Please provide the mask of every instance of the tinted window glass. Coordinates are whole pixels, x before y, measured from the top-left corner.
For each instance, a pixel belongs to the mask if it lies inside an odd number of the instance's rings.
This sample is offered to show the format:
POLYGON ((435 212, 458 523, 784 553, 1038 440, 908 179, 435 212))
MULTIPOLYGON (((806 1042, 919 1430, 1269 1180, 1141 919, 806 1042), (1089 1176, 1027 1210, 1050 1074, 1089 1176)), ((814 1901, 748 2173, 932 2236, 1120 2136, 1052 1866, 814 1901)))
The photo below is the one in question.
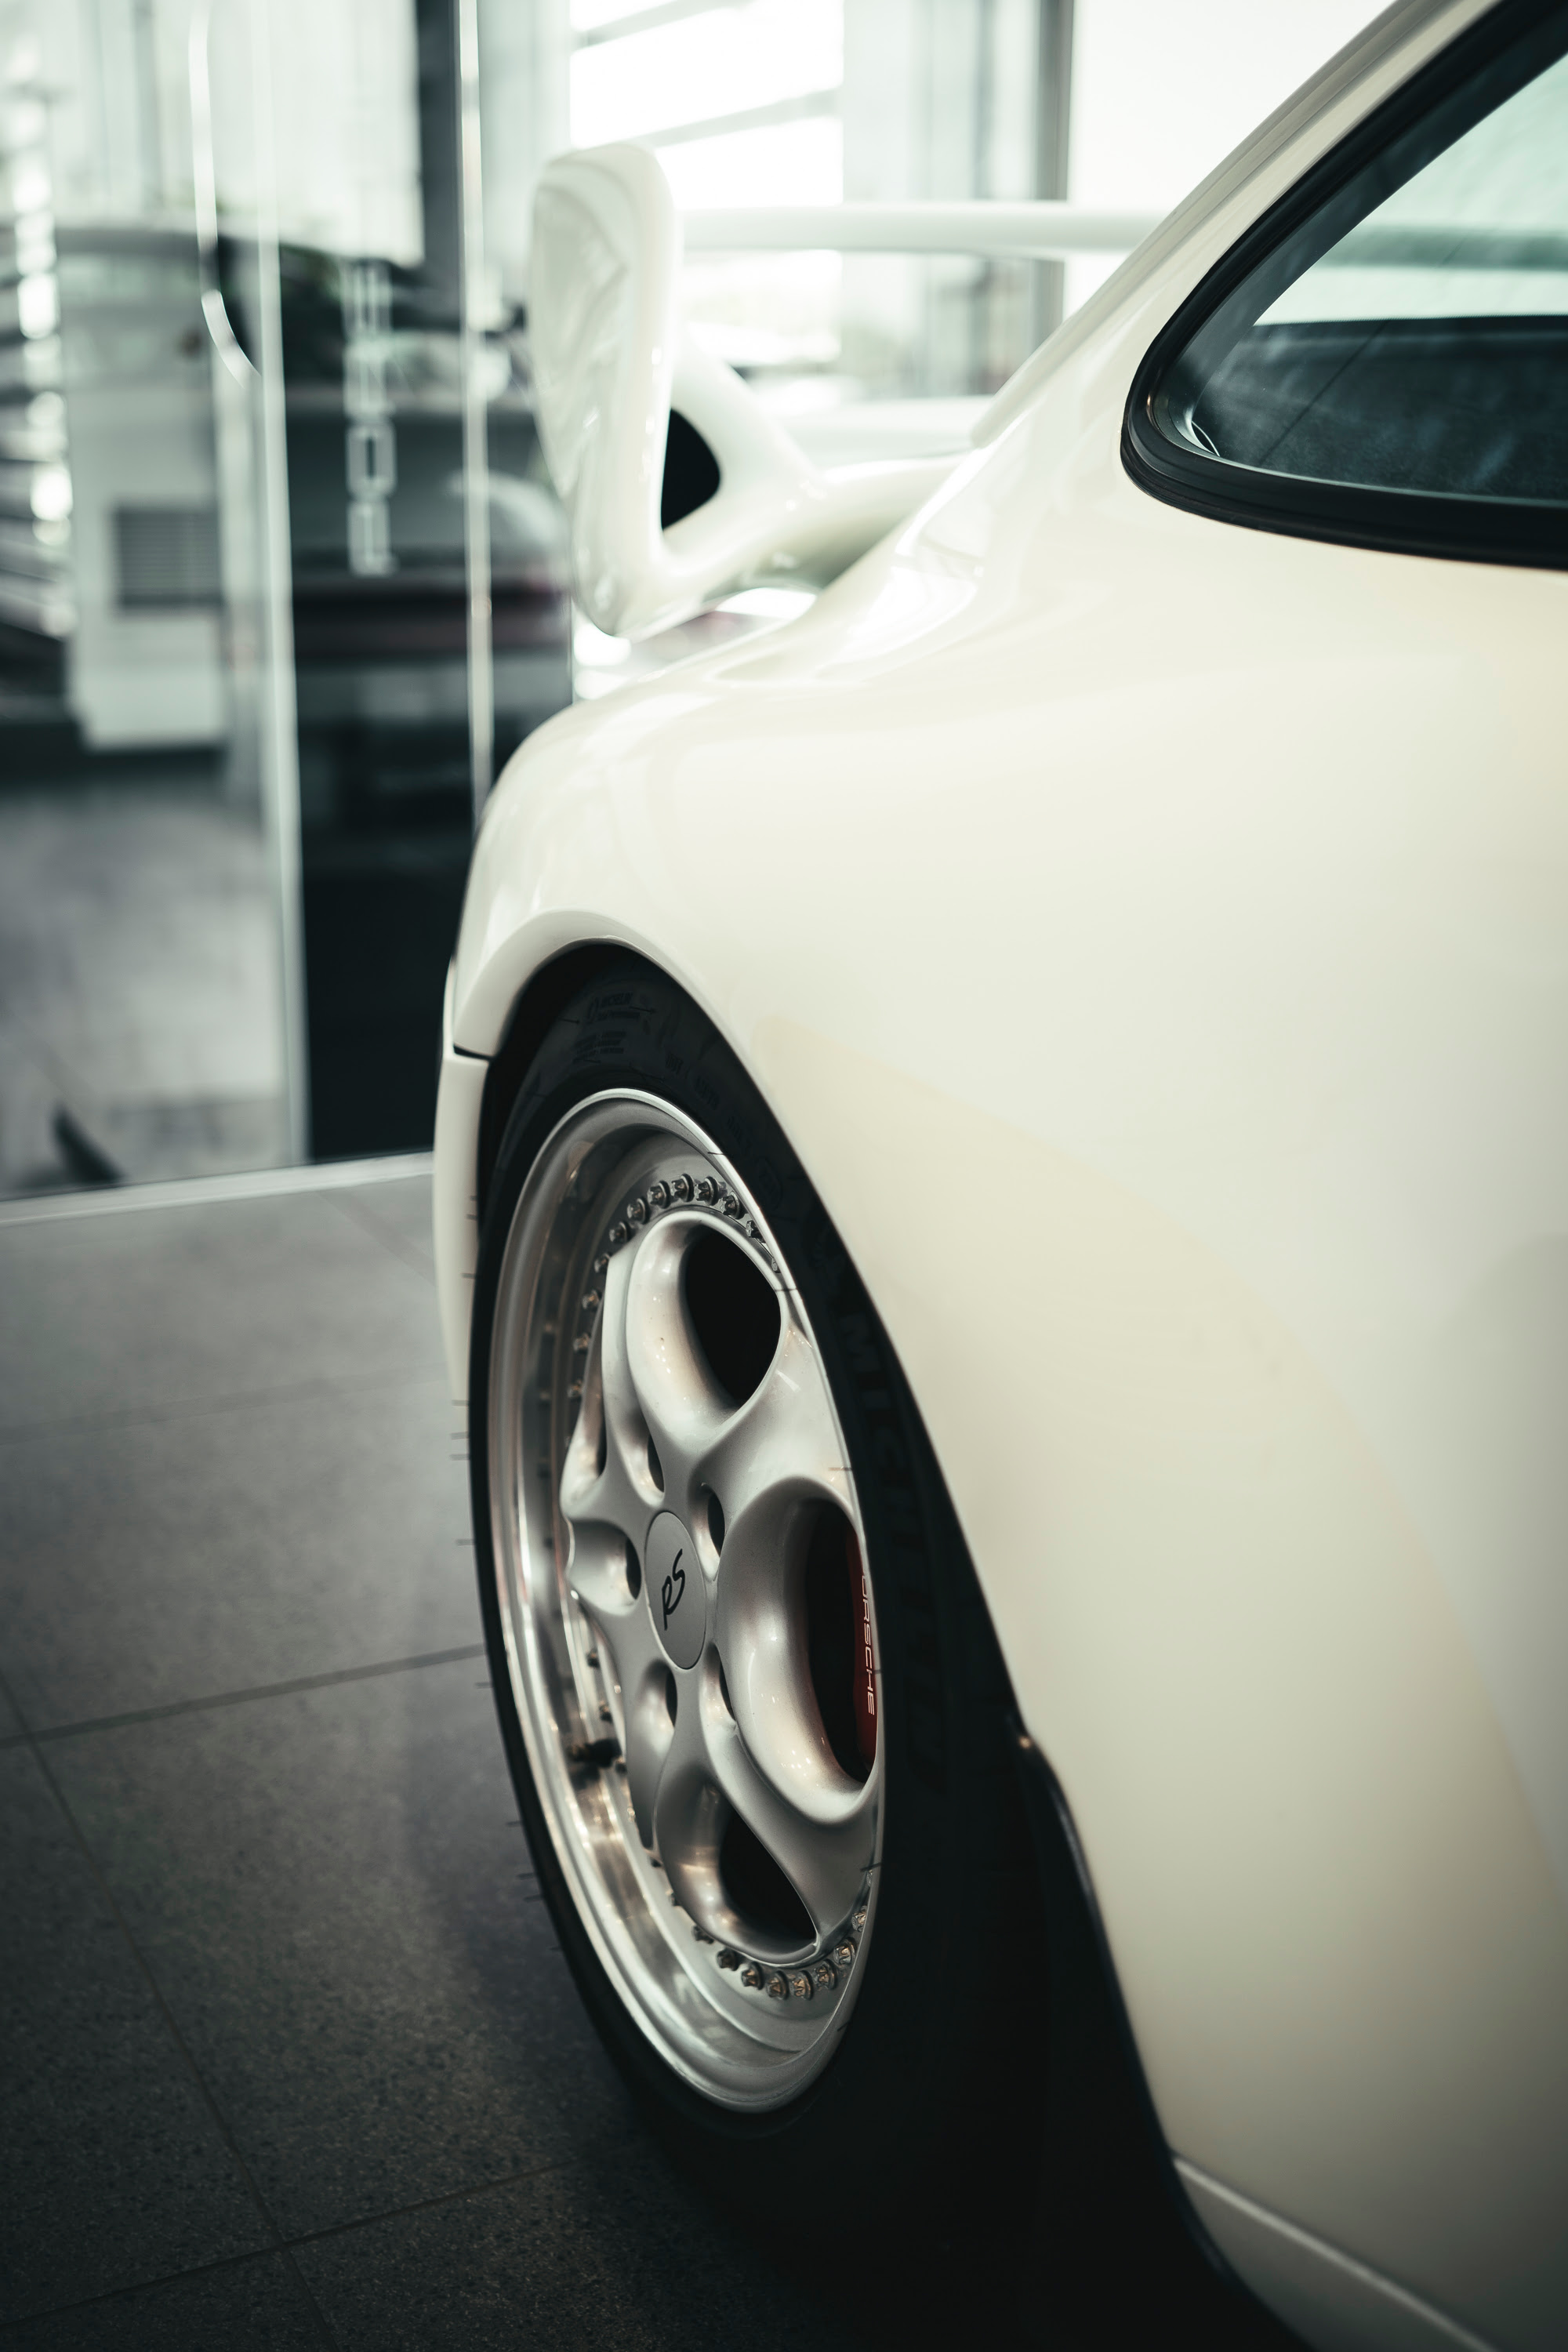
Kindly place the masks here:
POLYGON ((1156 386, 1148 415, 1169 444, 1274 477, 1467 499, 1568 507, 1568 10, 1549 13, 1342 184, 1213 311, 1156 386))

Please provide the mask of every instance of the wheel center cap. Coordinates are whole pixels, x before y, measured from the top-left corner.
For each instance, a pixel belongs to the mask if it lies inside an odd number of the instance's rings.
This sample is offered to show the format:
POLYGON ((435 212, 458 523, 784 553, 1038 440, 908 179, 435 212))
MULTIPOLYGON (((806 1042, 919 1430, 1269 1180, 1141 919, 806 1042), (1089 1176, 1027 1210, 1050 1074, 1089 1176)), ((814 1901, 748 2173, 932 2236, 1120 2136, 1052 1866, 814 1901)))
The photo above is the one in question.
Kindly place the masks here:
POLYGON ((673 1664, 684 1669, 695 1665, 702 1652, 706 1631, 706 1590, 695 1545, 686 1527, 674 1513, 666 1511, 654 1519, 647 1539, 645 1588, 654 1628, 662 1646, 673 1664))

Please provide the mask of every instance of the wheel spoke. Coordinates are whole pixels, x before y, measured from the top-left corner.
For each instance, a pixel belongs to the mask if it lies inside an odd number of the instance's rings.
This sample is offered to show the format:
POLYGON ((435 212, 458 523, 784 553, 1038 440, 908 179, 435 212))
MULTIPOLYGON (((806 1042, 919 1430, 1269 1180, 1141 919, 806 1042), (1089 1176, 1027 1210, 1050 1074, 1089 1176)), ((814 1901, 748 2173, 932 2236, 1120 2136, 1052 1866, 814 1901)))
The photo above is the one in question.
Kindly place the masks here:
POLYGON ((631 1268, 626 1255, 612 1257, 605 1274, 605 1294, 593 1335, 584 1381, 583 1406, 567 1449, 561 1477, 560 1496, 563 1514, 576 1527, 598 1521, 619 1530, 640 1554, 645 1530, 659 1498, 647 1463, 646 1426, 626 1361, 626 1297, 631 1268))
POLYGON ((864 1790, 847 1818, 832 1824, 809 1819, 764 1774, 747 1750, 737 1726, 720 1704, 702 1710, 708 1766, 721 1793, 788 1878, 809 1913, 818 1943, 841 1924, 858 1894, 870 1856, 873 1832, 864 1790))
POLYGON ((712 1638, 724 1668, 730 1707, 726 1719, 750 1765, 783 1804, 811 1829, 831 1835, 874 1804, 873 1782, 852 1780, 835 1757, 824 1728, 800 1631, 798 1593, 793 1593, 775 1545, 749 1547, 743 1526, 732 1561, 727 1538, 712 1638))
POLYGON ((627 1580, 626 1541, 616 1529, 603 1523, 591 1522, 574 1527, 567 1574, 570 1587, 598 1624, 610 1629, 636 1607, 627 1580))
POLYGON ((710 1934, 725 1933, 725 1898, 718 1864, 724 1813, 720 1793, 708 1768, 701 1726, 700 1672, 681 1678, 678 1699, 678 1716, 657 1788, 652 1811, 658 1854, 677 1899, 699 1925, 710 1934))
POLYGON ((812 1824, 831 1831, 856 1811, 864 1791, 836 1759, 823 1726, 802 1628, 801 1553, 811 1542, 811 1521, 825 1506, 850 1518, 854 1497, 815 1349, 792 1322, 767 1377, 703 1460, 700 1475, 719 1497, 726 1520, 712 1631, 744 1749, 784 1801, 812 1824))
POLYGON ((739 1534, 749 1514, 763 1511, 786 1495, 798 1500, 813 1493, 847 1507, 851 1485, 815 1349, 791 1318, 786 1318, 783 1344, 754 1396, 716 1425, 694 1465, 697 1484, 719 1495, 728 1528, 739 1534))
POLYGON ((692 1330, 680 1281, 681 1261, 695 1232, 705 1230, 709 1221, 696 1216, 675 1216, 644 1238, 637 1251, 627 1289, 626 1310, 626 1367, 640 1413, 658 1451, 665 1502, 689 1520, 698 1496, 700 1464, 733 1414, 733 1408, 715 1391, 692 1330))
POLYGON ((679 1902, 707 1931, 721 1937, 744 1932, 722 1880, 719 1856, 728 1812, 736 1812, 788 1879, 806 1909, 818 1944, 839 1926, 854 1904, 873 1853, 874 1811, 863 1790, 846 1817, 830 1823, 810 1819, 768 1780, 752 1759, 719 1693, 715 1678, 700 1670, 680 1680, 677 1729, 666 1754, 653 1811, 659 1857, 679 1902))
MULTIPOLYGON (((656 1800, 675 1735, 666 1695, 671 1680, 668 1668, 657 1654, 650 1630, 646 1647, 637 1646, 637 1663, 622 1675, 622 1692, 627 1787, 638 1833, 645 1847, 654 1843, 656 1800)), ((647 1612, 639 1609, 638 1613, 647 1627, 647 1612)))

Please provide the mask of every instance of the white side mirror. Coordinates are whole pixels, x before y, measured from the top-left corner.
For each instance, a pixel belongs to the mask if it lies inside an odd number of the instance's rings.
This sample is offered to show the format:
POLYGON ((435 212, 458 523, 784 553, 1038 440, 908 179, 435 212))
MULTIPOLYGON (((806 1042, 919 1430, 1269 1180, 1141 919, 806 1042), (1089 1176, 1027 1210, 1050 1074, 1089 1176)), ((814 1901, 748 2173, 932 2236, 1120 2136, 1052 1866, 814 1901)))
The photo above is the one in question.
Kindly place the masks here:
POLYGON ((643 636, 675 624, 733 589, 761 582, 824 585, 922 501, 950 470, 952 459, 817 469, 727 367, 703 352, 679 324, 677 303, 682 235, 668 184, 654 154, 637 145, 617 144, 559 157, 545 168, 535 198, 529 318, 540 430, 546 458, 568 516, 575 594, 591 620, 609 635, 643 636), (670 407, 681 413, 712 450, 721 479, 714 497, 666 530, 659 519, 670 407))

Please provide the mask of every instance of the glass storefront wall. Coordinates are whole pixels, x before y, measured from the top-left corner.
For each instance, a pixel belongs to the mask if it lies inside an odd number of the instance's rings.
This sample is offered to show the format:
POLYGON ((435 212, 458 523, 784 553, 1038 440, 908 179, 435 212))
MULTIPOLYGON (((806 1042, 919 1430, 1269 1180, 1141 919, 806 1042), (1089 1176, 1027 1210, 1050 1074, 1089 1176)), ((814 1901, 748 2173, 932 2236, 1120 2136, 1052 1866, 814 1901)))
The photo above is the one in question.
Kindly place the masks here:
MULTIPOLYGON (((1270 40, 1240 41, 1241 116, 1200 90, 1175 103, 1196 16, 1237 34, 1237 0, 1193 0, 1177 54, 1152 0, 0 0, 0 1191, 214 1171, 425 1146, 430 1135, 440 997, 476 814, 499 765, 574 689, 561 530, 531 414, 526 314, 531 189, 544 160, 565 146, 634 136, 656 147, 681 206, 1067 194, 1130 206, 1171 201, 1369 11, 1356 0, 1306 0, 1270 40)), ((1091 281, 1078 265, 702 250, 689 257, 683 295, 694 329, 823 459, 858 456, 895 399, 923 446, 961 446, 976 408, 1091 281)), ((577 691, 614 688, 626 650, 578 625, 577 691)))
POLYGON ((570 695, 558 516, 537 450, 517 304, 465 302, 459 20, 451 0, 14 0, 0 15, 0 1189, 193 1173, 426 1145, 430 1134, 440 1000, 477 807, 492 766, 570 695))

